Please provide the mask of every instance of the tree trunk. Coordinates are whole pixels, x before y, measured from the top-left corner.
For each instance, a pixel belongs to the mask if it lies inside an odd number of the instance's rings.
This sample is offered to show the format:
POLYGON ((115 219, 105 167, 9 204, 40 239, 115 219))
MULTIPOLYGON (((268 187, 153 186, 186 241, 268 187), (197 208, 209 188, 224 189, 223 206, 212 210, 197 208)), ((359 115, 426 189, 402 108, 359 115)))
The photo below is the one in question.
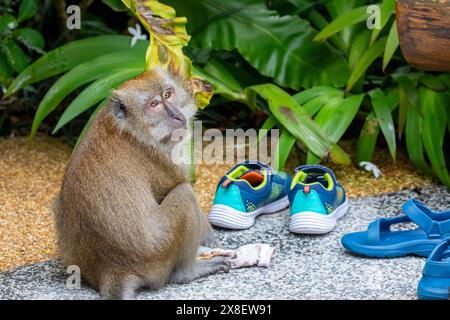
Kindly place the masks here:
POLYGON ((397 0, 396 15, 401 50, 407 61, 411 65, 419 69, 433 71, 450 71, 450 0, 397 0))

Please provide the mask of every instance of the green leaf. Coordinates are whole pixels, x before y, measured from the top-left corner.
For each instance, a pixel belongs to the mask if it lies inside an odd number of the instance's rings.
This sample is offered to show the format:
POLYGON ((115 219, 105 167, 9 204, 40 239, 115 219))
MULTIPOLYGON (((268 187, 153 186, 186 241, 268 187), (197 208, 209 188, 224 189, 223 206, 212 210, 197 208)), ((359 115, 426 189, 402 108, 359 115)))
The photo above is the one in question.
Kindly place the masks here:
POLYGON ((5 14, 1 16, 0 17, 0 34, 8 34, 17 27, 17 21, 15 17, 9 14, 5 14))
POLYGON ((368 17, 367 10, 367 6, 365 6, 352 9, 347 11, 336 18, 331 22, 322 30, 315 36, 314 41, 324 41, 333 35, 345 28, 366 20, 368 17))
POLYGON ((237 101, 245 102, 246 98, 243 89, 239 83, 228 69, 218 60, 212 59, 207 63, 203 69, 202 69, 193 65, 193 69, 192 73, 203 78, 207 81, 214 86, 214 93, 219 94, 230 100, 237 101))
POLYGON ((410 101, 408 99, 407 94, 404 88, 400 86, 399 87, 399 101, 398 124, 398 136, 399 140, 401 139, 403 131, 403 129, 405 125, 408 113, 408 110, 412 108, 410 101))
POLYGON ((393 56, 399 45, 399 40, 397 30, 397 25, 394 21, 389 32, 385 48, 383 59, 383 72, 393 56))
POLYGON ((207 72, 203 69, 197 66, 193 66, 193 70, 192 73, 196 76, 200 77, 204 79, 214 87, 214 94, 220 95, 231 101, 238 101, 245 98, 244 92, 235 92, 224 83, 213 75, 207 72))
POLYGON ((429 175, 433 173, 426 161, 423 153, 422 130, 423 119, 422 117, 416 108, 409 107, 409 100, 401 98, 400 105, 405 102, 407 106, 406 110, 407 114, 406 118, 405 131, 406 145, 409 158, 416 168, 423 173, 429 175))
MULTIPOLYGON (((341 93, 341 95, 332 96, 328 97, 324 96, 319 96, 312 99, 304 104, 304 108, 307 114, 311 116, 315 114, 316 108, 318 112, 314 119, 317 124, 322 128, 324 127, 323 123, 326 122, 326 119, 332 117, 335 112, 337 112, 337 108, 344 100, 341 93)), ((310 151, 307 152, 306 163, 309 164, 319 164, 322 159, 310 151)))
POLYGON ((99 111, 105 107, 109 101, 109 99, 106 99, 101 102, 98 105, 90 117, 87 123, 86 123, 77 139, 73 152, 74 152, 83 139, 85 135, 90 127, 92 123, 99 111))
POLYGON ((296 139, 288 130, 284 129, 283 129, 278 142, 275 152, 274 163, 273 165, 275 170, 279 170, 283 169, 290 153, 296 141, 296 139))
MULTIPOLYGON (((334 0, 332 1, 324 0, 323 3, 329 14, 332 20, 333 20, 352 9, 354 9, 356 4, 360 6, 360 0, 353 0, 334 0)), ((353 26, 348 26, 340 31, 340 36, 346 44, 348 48, 349 46, 353 30, 353 26)))
MULTIPOLYGON (((352 0, 334 0, 332 1, 324 0, 323 3, 329 14, 332 20, 333 20, 355 8, 356 2, 358 1, 352 0)), ((344 28, 340 30, 339 34, 335 34, 334 37, 338 36, 339 39, 345 44, 345 48, 344 52, 348 52, 353 35, 355 25, 351 25, 344 28)), ((356 5, 360 5, 359 1, 356 5)))
MULTIPOLYGON (((356 0, 335 0, 331 1, 327 0, 318 0, 320 1, 324 4, 330 16, 334 19, 354 8, 356 0)), ((315 0, 312 0, 313 4, 314 4, 315 0)), ((311 2, 310 0, 307 1, 311 2)))
POLYGON ((446 87, 450 89, 450 73, 443 73, 437 76, 441 82, 442 81, 445 85, 446 87))
POLYGON ((112 90, 124 82, 137 76, 145 71, 145 65, 141 68, 138 68, 121 71, 96 81, 91 84, 78 95, 67 108, 61 116, 53 131, 55 133, 66 124, 91 107, 100 101, 108 97, 112 90))
POLYGON ((147 43, 144 41, 138 41, 134 47, 130 48, 129 47, 131 37, 126 36, 112 35, 108 35, 73 41, 47 53, 25 69, 12 83, 4 96, 8 96, 28 85, 59 74, 69 70, 81 63, 95 58, 101 55, 117 51, 123 51, 126 47, 130 50, 146 50, 147 43))
POLYGON ((297 139, 301 141, 314 153, 322 158, 329 155, 334 162, 348 165, 351 161, 347 154, 338 146, 332 144, 323 131, 317 125, 295 101, 290 95, 280 88, 272 84, 255 85, 246 89, 249 94, 258 94, 267 101, 271 112, 284 127, 297 139))
MULTIPOLYGON (((373 29, 372 32, 370 41, 370 45, 373 45, 379 34, 387 23, 392 15, 395 13, 396 0, 383 0, 380 6, 379 5, 380 11, 380 28, 378 29, 373 29)), ((394 20, 394 24, 396 24, 395 22, 394 20)))
MULTIPOLYGON (((325 28, 328 24, 328 22, 322 14, 321 5, 323 4, 326 8, 331 19, 334 19, 345 12, 353 8, 356 2, 352 0, 332 0, 334 1, 324 0, 313 1, 307 0, 287 0, 299 8, 298 13, 302 13, 316 28, 320 30, 325 28)), ((347 27, 342 30, 339 35, 335 34, 328 39, 328 41, 341 51, 347 52, 351 38, 352 31, 353 31, 351 27, 347 27)))
POLYGON ((240 92, 243 90, 242 87, 232 74, 229 71, 219 60, 215 59, 211 59, 204 67, 205 71, 206 71, 212 75, 213 75, 223 83, 224 83, 232 90, 236 92, 240 92))
POLYGON ((21 22, 31 18, 37 13, 37 4, 35 0, 21 0, 20 7, 19 5, 18 21, 21 22))
POLYGON ((308 116, 312 117, 319 112, 322 107, 328 102, 330 98, 326 96, 317 96, 310 100, 304 104, 303 103, 303 108, 308 116))
POLYGON ((27 66, 29 61, 29 59, 20 47, 12 40, 6 40, 4 43, 4 49, 3 49, 9 64, 13 70, 19 73, 24 70, 27 66))
POLYGON ((391 155, 394 160, 396 159, 396 144, 395 131, 394 124, 391 112, 387 98, 384 93, 381 89, 377 88, 369 92, 373 109, 377 120, 385 138, 391 155))
POLYGON ((311 117, 315 115, 325 104, 330 103, 330 100, 337 99, 341 100, 344 94, 343 91, 330 87, 315 87, 303 91, 293 96, 296 101, 299 105, 303 105, 303 108, 307 114, 307 115, 311 117))
POLYGON ((116 74, 119 71, 123 71, 127 69, 145 68, 145 50, 139 51, 120 51, 106 54, 89 61, 80 64, 59 78, 48 91, 37 108, 30 135, 31 140, 32 139, 41 123, 61 102, 64 98, 76 89, 87 83, 97 79, 116 74))
POLYGON ((366 118, 358 140, 357 145, 356 160, 358 164, 362 161, 371 161, 375 148, 380 129, 378 120, 376 118, 374 112, 371 112, 366 118))
POLYGON ((332 87, 324 86, 319 86, 304 90, 294 95, 293 97, 298 104, 302 105, 308 101, 316 97, 322 96, 331 97, 339 96, 343 97, 343 92, 340 90, 332 87))
POLYGON ((412 81, 408 76, 403 74, 393 76, 395 80, 399 85, 399 104, 398 129, 398 138, 401 139, 408 111, 407 112, 408 108, 415 108, 417 112, 421 112, 419 106, 419 99, 417 91, 412 81))
POLYGON ((13 71, 7 62, 5 55, 0 51, 0 84, 8 84, 12 77, 13 71))
POLYGON ((377 41, 374 45, 367 50, 361 58, 353 70, 348 80, 346 90, 348 92, 350 91, 359 79, 366 71, 369 67, 375 60, 377 58, 383 53, 385 46, 387 38, 383 37, 377 41))
POLYGON ((356 35, 351 45, 348 58, 349 65, 352 70, 354 69, 361 58, 368 49, 369 47, 370 35, 370 31, 364 29, 356 35))
POLYGON ((328 118, 332 117, 335 112, 337 112, 339 105, 341 105, 344 100, 342 97, 334 97, 329 99, 328 99, 321 109, 319 113, 314 118, 315 122, 321 122, 319 123, 325 122, 328 118))
POLYGON ((268 131, 272 129, 276 124, 277 126, 278 121, 273 115, 269 115, 269 116, 265 121, 261 127, 258 136, 258 143, 267 135, 268 131))
POLYGON ((445 91, 448 89, 445 83, 438 77, 432 75, 428 73, 424 73, 420 78, 420 82, 430 89, 434 91, 441 92, 445 91))
MULTIPOLYGON (((319 30, 325 28, 328 23, 328 21, 324 18, 322 14, 316 10, 309 10, 306 14, 305 18, 314 26, 319 30)), ((348 45, 341 37, 336 34, 332 36, 327 40, 334 46, 341 51, 346 52, 347 52, 348 45)))
POLYGON ((33 29, 29 28, 21 28, 16 30, 15 34, 14 34, 16 39, 27 47, 28 49, 33 50, 41 54, 45 54, 46 53, 42 50, 44 47, 45 43, 43 38, 41 34, 37 31, 33 29))
POLYGON ((348 76, 348 69, 345 59, 327 44, 314 43, 311 39, 317 34, 307 21, 295 16, 280 16, 274 11, 270 10, 260 1, 248 5, 248 1, 230 0, 226 1, 216 0, 192 1, 188 7, 180 0, 176 0, 170 3, 177 7, 177 11, 189 17, 201 11, 204 15, 201 21, 206 21, 207 25, 199 27, 193 37, 192 42, 204 48, 212 48, 218 50, 237 50, 247 61, 263 75, 274 78, 275 83, 296 89, 322 85, 343 86, 348 76))
POLYGON ((386 95, 390 111, 393 112, 399 104, 399 92, 398 87, 393 87, 395 88, 391 88, 384 90, 386 91, 386 95))
MULTIPOLYGON (((350 125, 359 109, 365 95, 366 94, 361 94, 357 95, 351 96, 343 100, 337 100, 337 103, 331 104, 327 107, 322 108, 314 119, 317 124, 325 133, 332 143, 337 143, 341 138, 350 125)), ((318 159, 308 154, 309 163, 316 163, 318 159)))
POLYGON ((102 0, 102 2, 108 6, 113 10, 117 12, 123 12, 127 11, 127 7, 125 6, 121 0, 102 0))
MULTIPOLYGON (((440 97, 442 102, 444 106, 449 106, 450 104, 450 92, 445 92, 447 93, 440 93, 440 97)), ((445 109, 447 113, 447 129, 449 132, 450 134, 450 108, 445 108, 445 109)))
POLYGON ((443 149, 445 132, 446 132, 447 116, 445 108, 442 104, 437 92, 431 90, 422 88, 419 93, 424 95, 422 106, 423 114, 423 125, 422 140, 427 154, 435 173, 442 183, 449 187, 450 187, 450 179, 446 165, 445 157, 443 149))

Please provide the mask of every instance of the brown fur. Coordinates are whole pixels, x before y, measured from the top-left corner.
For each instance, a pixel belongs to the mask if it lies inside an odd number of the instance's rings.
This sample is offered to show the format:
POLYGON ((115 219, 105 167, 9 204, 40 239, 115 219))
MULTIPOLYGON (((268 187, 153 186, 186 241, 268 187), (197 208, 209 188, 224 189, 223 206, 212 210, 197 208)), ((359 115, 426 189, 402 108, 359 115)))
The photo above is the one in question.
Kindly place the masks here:
MULTIPOLYGON (((99 112, 83 140, 74 153, 67 167, 62 186, 55 204, 55 215, 60 251, 66 265, 79 265, 83 277, 106 298, 132 298, 136 289, 145 285, 156 290, 168 282, 185 282, 220 270, 227 271, 229 267, 224 261, 216 261, 216 267, 201 271, 195 257, 199 244, 209 237, 210 227, 197 202, 196 197, 187 177, 184 167, 174 164, 170 158, 170 151, 176 143, 155 139, 151 132, 167 131, 170 127, 164 123, 170 120, 163 109, 158 116, 137 101, 145 92, 150 98, 164 89, 168 81, 172 86, 174 80, 162 71, 152 71, 124 84, 114 93, 110 103, 99 112), (118 118, 114 109, 117 102, 126 107, 126 119, 118 118), (157 122, 151 123, 152 117, 159 117, 157 122), (143 116, 142 109, 151 116, 143 116)), ((193 105, 192 99, 183 88, 175 84, 175 92, 180 94, 172 102, 190 119, 194 113, 183 109, 193 105)))

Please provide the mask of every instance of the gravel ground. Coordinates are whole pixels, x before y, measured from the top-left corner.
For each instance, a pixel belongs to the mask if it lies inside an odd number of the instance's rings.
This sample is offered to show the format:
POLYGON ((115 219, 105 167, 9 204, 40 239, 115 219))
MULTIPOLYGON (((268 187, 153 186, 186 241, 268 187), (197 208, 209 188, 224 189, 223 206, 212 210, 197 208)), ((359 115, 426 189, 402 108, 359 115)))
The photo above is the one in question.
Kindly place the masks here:
MULTIPOLYGON (((246 243, 263 242, 276 246, 277 254, 269 269, 255 267, 231 270, 229 274, 214 275, 185 285, 170 285, 156 292, 144 291, 138 294, 138 299, 416 299, 416 288, 426 259, 418 257, 409 257, 393 259, 370 259, 354 256, 343 249, 339 241, 342 235, 348 232, 362 230, 372 221, 381 216, 394 216, 400 213, 399 209, 402 203, 412 197, 417 197, 436 211, 450 208, 450 195, 446 188, 435 186, 377 196, 351 199, 351 210, 338 224, 337 228, 326 236, 296 236, 287 231, 288 215, 286 211, 260 217, 254 227, 243 231, 215 231, 224 248, 235 248, 246 243)), ((68 289, 65 285, 68 276, 57 260, 39 263, 0 273, 0 299, 97 299, 99 295, 83 283, 82 289, 68 289)))

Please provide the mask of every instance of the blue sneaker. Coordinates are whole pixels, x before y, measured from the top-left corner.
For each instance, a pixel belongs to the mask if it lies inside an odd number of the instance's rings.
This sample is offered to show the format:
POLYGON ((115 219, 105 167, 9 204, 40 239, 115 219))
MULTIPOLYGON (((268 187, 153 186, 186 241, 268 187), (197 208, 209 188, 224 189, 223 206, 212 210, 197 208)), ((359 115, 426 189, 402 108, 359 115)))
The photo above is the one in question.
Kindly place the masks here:
POLYGON ((290 176, 284 172, 273 172, 269 166, 256 161, 246 161, 235 166, 219 181, 211 211, 208 217, 209 222, 215 226, 233 229, 246 229, 254 225, 256 217, 261 214, 268 213, 273 213, 286 208, 289 204, 287 193, 291 182, 290 176))
POLYGON ((342 185, 338 183, 333 172, 329 168, 318 165, 307 165, 296 168, 296 173, 292 181, 289 193, 289 199, 291 206, 291 215, 290 219, 289 230, 294 233, 307 234, 322 234, 330 232, 336 226, 337 220, 344 216, 347 212, 349 207, 346 195, 342 185))

